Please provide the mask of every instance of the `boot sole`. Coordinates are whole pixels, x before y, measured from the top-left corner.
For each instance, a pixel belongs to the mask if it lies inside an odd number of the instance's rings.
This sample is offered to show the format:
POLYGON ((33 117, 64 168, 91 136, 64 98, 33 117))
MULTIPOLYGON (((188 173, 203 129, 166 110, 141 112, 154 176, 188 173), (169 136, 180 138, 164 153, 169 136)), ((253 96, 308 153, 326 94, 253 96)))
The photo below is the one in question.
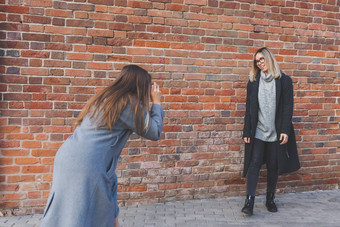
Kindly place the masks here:
POLYGON ((268 211, 274 213, 279 211, 277 210, 271 210, 267 208, 268 211))
POLYGON ((253 214, 253 212, 250 212, 246 210, 241 210, 241 212, 248 215, 248 216, 252 216, 253 214))

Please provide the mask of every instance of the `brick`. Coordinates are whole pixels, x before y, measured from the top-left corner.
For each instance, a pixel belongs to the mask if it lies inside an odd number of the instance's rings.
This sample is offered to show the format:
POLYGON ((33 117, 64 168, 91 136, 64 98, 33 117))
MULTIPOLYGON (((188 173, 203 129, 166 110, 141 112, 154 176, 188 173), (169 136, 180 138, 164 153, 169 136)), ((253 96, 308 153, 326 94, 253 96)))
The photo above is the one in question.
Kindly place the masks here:
POLYGON ((3 65, 14 66, 28 66, 28 61, 27 59, 13 58, 0 58, 0 60, 3 65))
POLYGON ((54 111, 46 111, 46 117, 52 118, 59 117, 70 117, 72 116, 72 112, 70 111, 52 110, 54 111))
POLYGON ((123 192, 132 192, 132 191, 136 192, 140 192, 145 191, 147 190, 146 185, 132 185, 130 186, 124 186, 122 189, 123 192))
POLYGON ((32 156, 44 157, 49 156, 55 156, 55 155, 57 151, 56 149, 44 149, 34 150, 33 148, 32 152, 32 156))
POLYGON ((296 50, 292 50, 282 49, 283 50, 279 50, 279 54, 282 55, 297 55, 297 51, 296 50))
POLYGON ((231 2, 220 2, 220 4, 219 4, 221 8, 237 9, 239 9, 240 5, 239 3, 231 2))
POLYGON ((66 53, 66 59, 74 60, 78 60, 89 61, 93 60, 93 54, 79 53, 66 53))
POLYGON ((280 38, 281 41, 294 42, 298 41, 297 40, 297 37, 295 36, 281 35, 280 38))
POLYGON ((0 158, 0 164, 3 165, 11 165, 13 163, 13 159, 11 158, 0 158))
POLYGON ((217 44, 221 44, 222 43, 222 39, 209 37, 203 37, 202 40, 203 43, 217 44))
POLYGON ((0 147, 5 148, 15 148, 19 147, 20 143, 19 141, 1 141, 0 143, 0 147))
MULTIPOLYGON (((41 163, 44 165, 53 165, 54 163, 54 158, 43 158, 41 163)), ((52 177, 49 177, 45 175, 44 177, 46 181, 52 181, 52 177)))
POLYGON ((161 48, 169 48, 170 44, 169 42, 159 42, 151 41, 147 41, 146 43, 146 47, 150 47, 161 48))
POLYGON ((28 14, 29 12, 29 7, 23 6, 4 5, 1 5, 0 7, 0 11, 2 12, 13 13, 24 14, 28 14))
POLYGON ((40 199, 41 197, 41 192, 39 191, 31 191, 33 192, 28 192, 27 195, 28 199, 40 199))
POLYGON ((52 5, 52 1, 48 0, 42 0, 37 2, 33 0, 28 0, 26 3, 27 6, 42 7, 51 7, 52 5))
MULTIPOLYGON (((5 137, 10 140, 12 139, 17 140, 33 140, 34 138, 33 134, 21 134, 23 133, 19 134, 20 133, 16 134, 13 133, 9 134, 5 137)), ((2 128, 1 130, 3 130, 2 128)))
POLYGON ((95 4, 104 5, 112 6, 114 2, 114 0, 89 0, 89 3, 95 4))
POLYGON ((109 37, 113 37, 113 31, 102 30, 94 29, 92 30, 91 28, 89 31, 88 29, 88 34, 91 36, 96 36, 109 37))
POLYGON ((12 117, 27 117, 28 115, 28 111, 26 110, 3 110, 2 113, 3 116, 12 117))
POLYGON ((325 56, 325 52, 321 51, 308 51, 308 55, 311 56, 320 57, 324 57, 325 56))
POLYGON ((43 84, 52 85, 69 85, 70 83, 70 79, 68 78, 44 78, 43 83, 43 84))
POLYGON ((11 175, 7 177, 7 182, 9 183, 26 182, 31 182, 35 181, 35 176, 33 175, 11 175))
POLYGON ((23 50, 22 52, 21 50, 21 56, 24 57, 28 57, 43 58, 48 58, 50 56, 50 52, 37 51, 33 51, 27 50, 28 51, 23 50))
POLYGON ((41 146, 41 142, 37 141, 23 141, 22 146, 24 148, 40 148, 41 146))
POLYGON ((70 10, 53 9, 52 9, 46 9, 45 11, 45 15, 48 16, 57 17, 70 18, 74 17, 72 15, 72 11, 70 10))
POLYGON ((29 31, 29 26, 27 25, 18 24, 10 23, 1 23, 2 30, 5 31, 29 31))
POLYGON ((43 148, 49 148, 54 149, 52 148, 58 149, 62 144, 62 142, 44 142, 43 144, 43 148))
POLYGON ((89 52, 100 53, 112 53, 112 49, 111 47, 103 46, 89 46, 88 49, 89 52))
POLYGON ((22 36, 24 40, 36 41, 49 42, 50 42, 51 37, 50 36, 50 35, 41 34, 37 34, 23 33, 22 36))
POLYGON ((29 64, 29 66, 34 67, 41 67, 42 65, 42 60, 38 59, 30 59, 29 64))
POLYGON ((66 39, 66 43, 75 43, 80 44, 78 43, 85 44, 92 44, 92 38, 88 37, 76 36, 68 36, 66 39))
POLYGON ((3 94, 3 99, 6 100, 29 100, 31 99, 31 95, 30 94, 16 93, 8 93, 6 94, 7 93, 3 94))
POLYGON ((52 52, 51 54, 51 58, 54 59, 61 59, 61 60, 65 59, 65 56, 63 52, 52 52))
POLYGON ((25 104, 25 108, 30 109, 51 109, 52 107, 52 103, 50 102, 26 102, 25 104))
POLYGON ((323 20, 323 24, 332 25, 339 26, 339 21, 334 19, 328 19, 324 18, 323 20))
POLYGON ((65 76, 81 77, 89 77, 91 76, 91 72, 86 70, 66 70, 65 72, 65 76))
POLYGON ((103 63, 95 62, 97 63, 90 62, 88 63, 87 64, 87 68, 90 69, 106 70, 111 70, 113 68, 111 63, 103 63))
POLYGON ((51 19, 50 17, 36 16, 23 15, 23 22, 28 23, 34 23, 45 24, 49 24, 51 23, 51 19))
POLYGON ((20 127, 18 126, 3 126, 0 128, 0 132, 5 133, 21 132, 20 131, 20 127))
POLYGON ((109 25, 109 29, 114 30, 128 31, 132 31, 133 30, 133 26, 131 24, 123 23, 110 23, 109 25))
POLYGON ((12 109, 22 109, 23 107, 23 103, 21 102, 10 102, 9 104, 9 108, 12 109))
POLYGON ((245 39, 234 39, 233 42, 234 45, 239 45, 252 46, 253 44, 253 40, 245 39))
POLYGON ((35 164, 40 163, 40 159, 38 158, 16 158, 15 161, 15 163, 20 165, 21 164, 35 164))
MULTIPOLYGON (((72 35, 73 33, 73 29, 69 28, 62 27, 50 26, 45 26, 45 32, 48 33, 57 34, 72 35)), ((51 41, 56 41, 54 37, 54 40, 51 41)), ((52 38, 53 40, 53 35, 52 38)))
POLYGON ((128 4, 129 7, 136 8, 143 8, 148 9, 152 8, 152 4, 148 2, 138 1, 129 1, 128 4))
POLYGON ((149 24, 153 23, 152 22, 152 18, 148 17, 138 16, 129 16, 128 18, 122 17, 116 17, 118 18, 116 19, 121 18, 121 20, 119 21, 117 20, 117 22, 127 22, 127 18, 129 22, 132 23, 149 24))
MULTIPOLYGON (((0 47, 5 48, 23 49, 28 49, 29 47, 29 43, 27 42, 23 42, 19 41, 21 42, 13 41, 0 41, 0 47)), ((8 35, 8 39, 11 39, 10 32, 8 35)))
POLYGON ((234 24, 233 27, 234 30, 239 30, 248 31, 252 31, 254 30, 254 26, 253 25, 239 24, 234 24))
POLYGON ((67 19, 66 22, 66 26, 73 27, 84 27, 89 28, 93 27, 93 23, 94 24, 92 20, 81 20, 67 19))
POLYGON ((22 68, 21 70, 21 74, 24 75, 40 76, 44 76, 48 75, 48 69, 42 68, 22 68))
POLYGON ((50 167, 48 166, 23 166, 22 168, 22 172, 25 173, 46 173, 50 171, 50 167))
MULTIPOLYGON (((94 5, 90 4, 78 4, 74 3, 76 4, 69 3, 67 6, 68 9, 72 10, 87 11, 94 11, 94 5)), ((60 1, 59 3, 61 3, 60 1)))
POLYGON ((108 56, 108 61, 121 62, 132 62, 132 57, 128 56, 116 55, 110 55, 112 56, 108 56))

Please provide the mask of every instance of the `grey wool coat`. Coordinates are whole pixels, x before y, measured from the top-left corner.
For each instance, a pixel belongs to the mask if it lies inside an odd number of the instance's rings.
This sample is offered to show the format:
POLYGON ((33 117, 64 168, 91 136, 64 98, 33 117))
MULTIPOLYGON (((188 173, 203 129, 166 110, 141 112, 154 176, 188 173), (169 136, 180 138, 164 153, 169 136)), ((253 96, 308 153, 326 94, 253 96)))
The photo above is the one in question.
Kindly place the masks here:
MULTIPOLYGON (((281 78, 275 79, 276 93, 276 107, 275 126, 278 139, 279 142, 281 132, 288 135, 288 142, 283 145, 278 145, 276 152, 277 152, 278 162, 278 174, 290 173, 299 169, 300 167, 300 163, 298 158, 295 134, 292 122, 293 110, 293 90, 292 79, 288 76, 282 73, 281 78)), ((243 175, 245 177, 247 173, 251 160, 257 124, 258 122, 258 114, 259 106, 258 97, 260 74, 259 72, 254 82, 249 81, 247 85, 246 114, 245 112, 244 122, 243 137, 250 137, 250 143, 245 144, 244 164, 243 175)))
MULTIPOLYGON (((129 103, 122 113, 120 118, 111 131, 107 128, 99 127, 88 117, 84 118, 81 124, 59 149, 55 158, 52 187, 43 216, 42 227, 92 227, 96 226, 105 227, 114 227, 114 219, 118 216, 119 210, 117 203, 117 178, 115 171, 118 159, 122 150, 131 134, 137 131, 134 119, 134 112, 129 103)), ((162 130, 164 113, 162 108, 159 104, 154 104, 151 109, 150 114, 144 114, 146 119, 147 127, 142 136, 148 139, 155 140, 159 140, 162 130)))

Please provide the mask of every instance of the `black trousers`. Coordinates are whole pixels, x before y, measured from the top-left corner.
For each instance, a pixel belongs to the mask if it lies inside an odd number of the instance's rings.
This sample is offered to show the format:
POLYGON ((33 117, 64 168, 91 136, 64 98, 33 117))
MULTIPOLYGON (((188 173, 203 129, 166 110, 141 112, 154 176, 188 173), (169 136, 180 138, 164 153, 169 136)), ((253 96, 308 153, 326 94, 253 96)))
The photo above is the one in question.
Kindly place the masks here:
POLYGON ((248 169, 247 176, 247 195, 255 196, 257 184, 258 184, 259 172, 261 168, 263 161, 265 161, 267 168, 267 192, 275 193, 278 177, 277 151, 279 146, 278 141, 274 142, 265 142, 255 138, 254 143, 253 152, 250 165, 248 169))

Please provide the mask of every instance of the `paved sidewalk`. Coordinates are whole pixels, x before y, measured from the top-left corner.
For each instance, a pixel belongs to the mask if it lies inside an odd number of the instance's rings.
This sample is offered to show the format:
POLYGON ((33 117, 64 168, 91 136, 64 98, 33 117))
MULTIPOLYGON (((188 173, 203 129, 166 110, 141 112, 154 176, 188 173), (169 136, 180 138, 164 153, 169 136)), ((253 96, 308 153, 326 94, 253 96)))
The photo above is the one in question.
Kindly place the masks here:
MULTIPOLYGON (((188 201, 170 202, 163 204, 158 204, 134 206, 121 208, 119 219, 122 227, 188 227, 222 227, 237 226, 252 227, 256 226, 263 227, 293 227, 297 226, 308 227, 331 227, 340 227, 340 190, 331 190, 327 191, 319 191, 296 193, 281 194, 277 195, 276 200, 279 211, 278 213, 271 213, 267 211, 264 204, 265 200, 265 196, 258 196, 255 200, 254 215, 250 217, 244 216, 240 211, 244 202, 245 197, 234 197, 219 199, 211 199, 188 201)), ((21 227, 31 227, 40 226, 41 215, 26 215, 28 216, 6 217, 0 218, 0 227, 10 226, 21 227)))

